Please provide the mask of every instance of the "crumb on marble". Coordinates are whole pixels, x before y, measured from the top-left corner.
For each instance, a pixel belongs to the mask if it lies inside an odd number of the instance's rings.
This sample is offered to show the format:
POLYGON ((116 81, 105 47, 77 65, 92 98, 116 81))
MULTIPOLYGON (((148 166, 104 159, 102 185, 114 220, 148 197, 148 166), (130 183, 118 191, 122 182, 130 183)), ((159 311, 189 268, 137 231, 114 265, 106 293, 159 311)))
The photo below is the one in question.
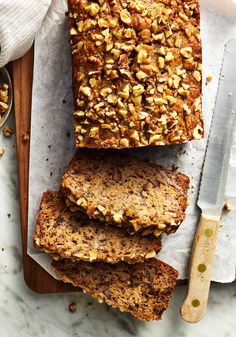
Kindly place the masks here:
POLYGON ((227 211, 232 211, 233 207, 231 203, 227 202, 226 202, 224 206, 224 209, 227 211))
POLYGON ((86 306, 86 307, 91 306, 94 304, 92 302, 88 302, 86 306))
POLYGON ((209 83, 213 78, 212 74, 208 74, 206 77, 206 79, 209 83))
POLYGON ((75 313, 77 309, 77 304, 75 302, 71 302, 73 303, 69 304, 69 310, 71 313, 75 313))
POLYGON ((5 128, 4 126, 2 133, 3 131, 3 136, 6 137, 11 137, 14 133, 13 129, 7 126, 5 128))
POLYGON ((0 156, 4 156, 3 155, 5 151, 4 149, 0 147, 0 156))
POLYGON ((172 167, 172 171, 177 171, 178 170, 178 166, 175 164, 173 164, 172 167))

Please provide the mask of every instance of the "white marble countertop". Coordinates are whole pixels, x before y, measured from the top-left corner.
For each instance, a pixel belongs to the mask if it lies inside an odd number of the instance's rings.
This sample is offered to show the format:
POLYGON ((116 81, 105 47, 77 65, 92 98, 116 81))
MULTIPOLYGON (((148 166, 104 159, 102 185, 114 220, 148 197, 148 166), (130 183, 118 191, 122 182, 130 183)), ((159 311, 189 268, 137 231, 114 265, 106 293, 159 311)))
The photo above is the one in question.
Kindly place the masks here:
MULTIPOLYGON (((49 295, 38 295, 29 290, 23 280, 22 268, 20 224, 18 201, 17 170, 14 136, 10 139, 4 138, 0 132, 0 147, 4 148, 6 152, 0 159, 0 337, 42 337, 49 337, 53 336, 62 337, 129 337, 133 336, 142 337, 209 337, 235 337, 236 325, 235 315, 236 311, 236 284, 212 284, 206 316, 201 322, 193 325, 186 323, 180 318, 179 309, 187 287, 178 287, 170 304, 170 308, 164 315, 161 322, 143 323, 128 315, 111 309, 104 304, 98 304, 88 296, 81 293, 49 295), (69 312, 68 305, 72 302, 77 302, 77 311, 73 314, 69 312)), ((14 126, 13 115, 8 124, 14 126)))

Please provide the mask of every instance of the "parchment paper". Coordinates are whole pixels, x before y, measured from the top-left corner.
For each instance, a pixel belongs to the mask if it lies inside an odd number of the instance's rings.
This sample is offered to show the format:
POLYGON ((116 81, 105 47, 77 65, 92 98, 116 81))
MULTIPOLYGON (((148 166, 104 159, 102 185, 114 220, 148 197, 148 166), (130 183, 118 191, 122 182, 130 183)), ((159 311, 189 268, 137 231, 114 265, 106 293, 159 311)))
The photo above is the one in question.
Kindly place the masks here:
MULTIPOLYGON (((69 34, 64 13, 67 9, 65 0, 55 0, 36 38, 32 106, 29 194, 28 254, 53 275, 50 265, 50 259, 46 254, 40 253, 33 248, 32 239, 35 223, 35 217, 37 213, 42 193, 48 189, 57 190, 59 186, 59 181, 69 162, 74 152, 73 110, 72 105, 71 70, 69 47, 69 34)), ((187 278, 188 264, 192 242, 199 216, 199 211, 196 205, 200 174, 204 158, 206 143, 214 105, 219 73, 224 46, 226 40, 236 36, 236 2, 232 0, 203 0, 201 8, 201 22, 203 46, 203 80, 210 72, 213 76, 213 80, 209 83, 203 85, 203 106, 206 136, 204 140, 195 141, 182 145, 171 146, 148 149, 137 149, 131 151, 140 157, 148 158, 169 168, 174 164, 191 178, 191 187, 189 195, 189 205, 187 212, 186 219, 175 234, 163 237, 163 249, 158 257, 175 267, 180 272, 180 278, 187 278)), ((225 199, 233 204, 233 212, 223 212, 222 225, 220 231, 212 280, 220 282, 232 282, 235 278, 236 256, 236 132, 231 158, 225 199)), ((222 111, 222 123, 224 123, 224 111, 222 111)))

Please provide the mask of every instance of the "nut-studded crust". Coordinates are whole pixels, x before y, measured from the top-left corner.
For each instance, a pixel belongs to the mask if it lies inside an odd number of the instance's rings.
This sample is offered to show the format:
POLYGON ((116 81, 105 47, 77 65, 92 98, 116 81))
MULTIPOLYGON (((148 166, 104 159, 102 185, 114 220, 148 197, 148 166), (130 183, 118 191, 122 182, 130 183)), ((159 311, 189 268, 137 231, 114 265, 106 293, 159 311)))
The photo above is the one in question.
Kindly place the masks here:
POLYGON ((187 196, 189 185, 189 178, 183 174, 176 171, 167 170, 160 166, 125 154, 121 155, 115 151, 108 154, 107 151, 96 150, 88 151, 85 153, 77 152, 70 163, 67 171, 62 178, 61 186, 61 190, 64 196, 68 198, 68 205, 72 205, 72 210, 76 209, 80 209, 87 214, 90 218, 99 219, 106 222, 113 222, 118 226, 125 228, 131 232, 142 232, 144 235, 152 233, 158 236, 163 232, 169 233, 175 232, 178 227, 185 217, 185 211, 187 204, 187 196))
POLYGON ((161 240, 153 237, 144 237, 140 235, 135 235, 131 236, 121 229, 113 226, 106 226, 95 221, 90 220, 79 212, 75 213, 70 212, 59 192, 45 192, 42 197, 39 214, 38 213, 34 239, 35 246, 44 251, 52 254, 55 259, 65 258, 69 258, 75 261, 82 260, 91 262, 100 261, 111 263, 116 263, 120 261, 124 261, 130 263, 142 262, 155 256, 161 249, 161 240))
POLYGON ((134 316, 141 320, 160 320, 163 313, 167 308, 178 278, 178 273, 174 268, 159 260, 155 259, 151 259, 145 262, 131 265, 121 262, 113 265, 101 262, 93 263, 83 262, 75 263, 68 260, 53 261, 53 266, 56 273, 61 280, 80 287, 87 293, 96 299, 101 303, 104 302, 113 307, 124 312, 129 312, 134 316))
POLYGON ((69 10, 68 14, 71 39, 70 40, 72 56, 74 99, 74 110, 77 147, 104 148, 122 148, 180 143, 204 137, 201 101, 201 62, 200 17, 198 0, 100 0, 96 2, 85 0, 68 0, 69 10))

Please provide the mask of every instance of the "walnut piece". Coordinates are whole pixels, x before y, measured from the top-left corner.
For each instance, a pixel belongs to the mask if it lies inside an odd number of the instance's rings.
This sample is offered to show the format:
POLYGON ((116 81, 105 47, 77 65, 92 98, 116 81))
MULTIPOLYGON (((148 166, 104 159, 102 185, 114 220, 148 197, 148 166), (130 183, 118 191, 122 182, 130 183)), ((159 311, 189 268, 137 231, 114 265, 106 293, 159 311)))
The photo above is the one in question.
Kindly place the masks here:
POLYGON ((3 155, 5 151, 4 149, 0 147, 0 156, 4 156, 3 155))
POLYGON ((3 136, 6 137, 11 137, 14 133, 13 129, 9 128, 11 127, 6 126, 6 128, 5 126, 3 130, 2 133, 3 131, 3 136))
POLYGON ((230 202, 226 202, 224 206, 224 209, 228 211, 232 211, 233 209, 233 207, 231 203, 230 202))
POLYGON ((77 304, 74 302, 72 302, 69 306, 69 310, 71 313, 75 313, 77 310, 77 304))

